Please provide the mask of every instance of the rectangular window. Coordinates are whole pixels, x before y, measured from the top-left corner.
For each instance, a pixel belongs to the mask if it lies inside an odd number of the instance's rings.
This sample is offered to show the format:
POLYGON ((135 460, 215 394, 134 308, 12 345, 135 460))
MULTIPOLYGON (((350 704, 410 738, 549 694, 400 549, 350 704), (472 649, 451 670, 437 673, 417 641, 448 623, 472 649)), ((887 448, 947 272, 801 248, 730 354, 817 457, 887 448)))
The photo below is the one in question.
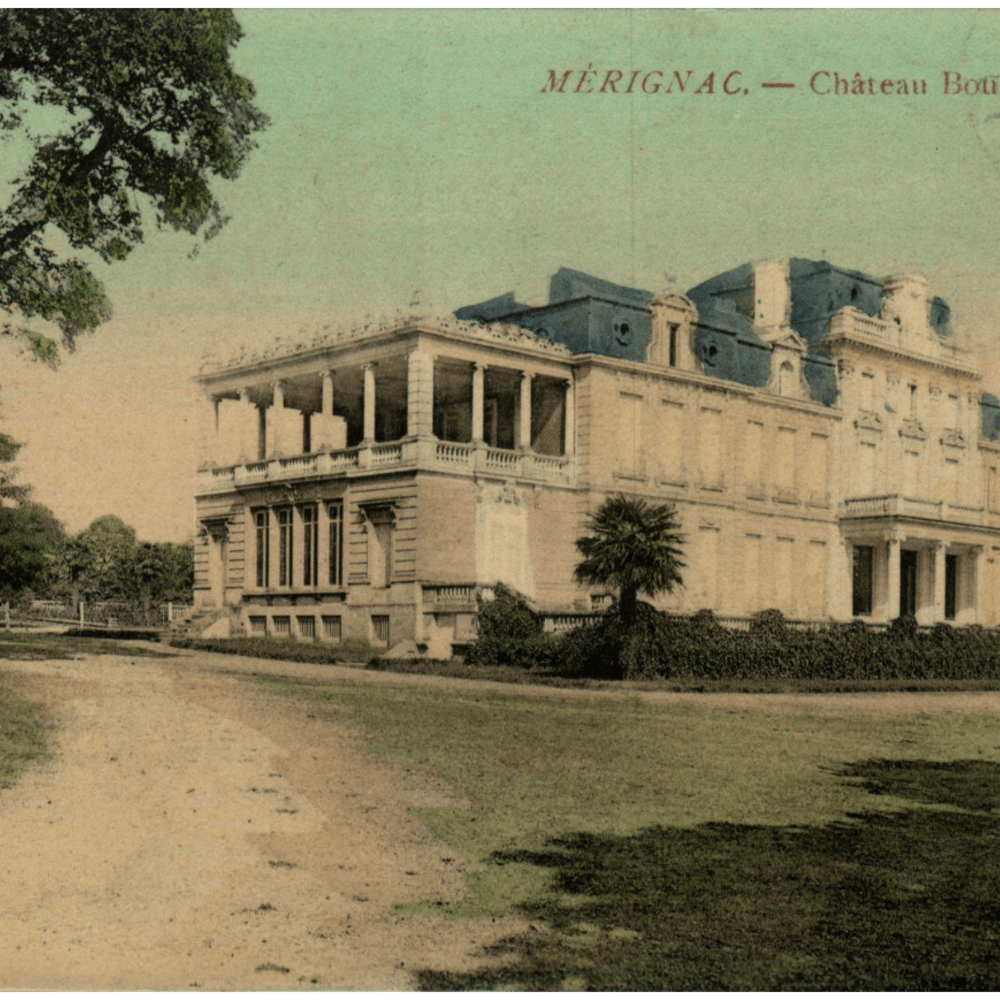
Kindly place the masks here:
POLYGON ((748 420, 746 428, 744 458, 745 482, 748 494, 759 497, 763 484, 763 446, 764 426, 760 421, 748 420))
POLYGON ((661 480, 671 483, 683 483, 684 479, 683 459, 685 415, 684 405, 664 398, 661 402, 658 426, 654 428, 656 435, 656 455, 659 465, 658 475, 661 480))
POLYGON ((334 616, 322 615, 323 638, 337 642, 341 641, 342 631, 340 616, 334 616))
POLYGON ((297 623, 298 633, 301 638, 314 640, 316 637, 316 620, 314 616, 297 616, 297 623))
POLYGON ((617 455, 617 470, 619 474, 628 477, 641 477, 645 474, 644 469, 643 439, 642 426, 644 400, 642 396, 629 393, 621 392, 619 398, 616 445, 617 455))
POLYGON ((390 620, 388 615, 373 615, 371 620, 374 642, 380 645, 388 646, 390 637, 390 620))
POLYGON ((279 616, 277 615, 272 618, 273 633, 277 636, 289 637, 291 633, 291 621, 290 616, 279 616))
POLYGON ((277 515, 279 531, 279 546, 278 557, 279 563, 278 582, 279 586, 291 586, 293 582, 292 562, 293 542, 293 518, 291 508, 282 508, 277 511, 277 515))
POLYGON ((303 535, 302 550, 302 582, 304 586, 315 586, 317 582, 318 558, 318 511, 316 505, 305 505, 300 510, 303 535))
POLYGON ((668 328, 669 332, 669 351, 668 362, 670 367, 677 367, 677 354, 679 326, 675 324, 671 324, 668 328))
POLYGON ((266 625, 267 621, 265 616, 250 616, 249 621, 251 636, 265 636, 267 631, 266 625))
POLYGON ((945 554, 945 603, 944 614, 946 620, 954 620, 956 616, 958 572, 958 556, 954 554, 945 554))
POLYGON ((701 407, 699 414, 698 436, 700 485, 709 488, 718 489, 722 487, 723 473, 723 415, 721 410, 705 407, 701 407))
POLYGON ((256 552, 256 586, 262 588, 267 587, 269 583, 269 515, 267 510, 259 510, 254 513, 256 552))
POLYGON ((336 500, 329 503, 328 508, 329 530, 329 585, 337 587, 342 586, 343 580, 343 551, 344 547, 343 528, 343 500, 336 500))
POLYGON ((873 603, 873 564, 874 550, 873 546, 855 545, 853 549, 853 586, 852 615, 871 615, 873 603))
POLYGON ((779 426, 776 445, 776 453, 773 457, 775 484, 776 492, 779 499, 789 501, 797 499, 797 474, 798 470, 797 451, 797 434, 795 428, 779 426))

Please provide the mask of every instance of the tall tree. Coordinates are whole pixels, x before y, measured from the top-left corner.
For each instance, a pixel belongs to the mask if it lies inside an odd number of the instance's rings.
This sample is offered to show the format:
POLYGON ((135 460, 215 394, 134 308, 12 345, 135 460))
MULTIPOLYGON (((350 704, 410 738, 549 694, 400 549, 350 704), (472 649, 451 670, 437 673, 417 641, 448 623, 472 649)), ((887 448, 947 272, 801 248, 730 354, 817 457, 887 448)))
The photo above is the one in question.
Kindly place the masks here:
POLYGON ((14 506, 0 506, 0 601, 8 602, 26 589, 39 587, 47 582, 65 538, 65 534, 62 527, 50 510, 39 504, 27 502, 14 506))
POLYGON ((683 538, 680 533, 675 508, 669 504, 652 504, 638 497, 615 495, 606 499, 599 507, 588 524, 589 535, 578 539, 576 545, 584 559, 576 566, 575 577, 580 583, 615 587, 619 592, 619 605, 622 621, 627 626, 634 621, 638 593, 653 597, 682 583, 681 571, 685 565, 681 559, 683 538))
POLYGON ((72 347, 75 337, 105 321, 111 313, 103 285, 88 266, 95 258, 108 263, 124 260, 152 225, 212 236, 225 222, 212 182, 236 177, 269 119, 253 104, 254 86, 232 68, 229 55, 244 33, 232 12, 224 9, 37 9, 0 9, 0 130, 31 142, 31 160, 12 184, 12 197, 0 214, 0 309, 9 315, 0 332, 22 336, 37 356, 54 362, 60 345, 23 324, 38 318, 57 324, 64 346, 72 347))
POLYGON ((27 487, 16 483, 16 468, 13 463, 21 447, 20 443, 0 431, 0 506, 6 502, 9 505, 20 503, 27 499, 29 491, 27 487))

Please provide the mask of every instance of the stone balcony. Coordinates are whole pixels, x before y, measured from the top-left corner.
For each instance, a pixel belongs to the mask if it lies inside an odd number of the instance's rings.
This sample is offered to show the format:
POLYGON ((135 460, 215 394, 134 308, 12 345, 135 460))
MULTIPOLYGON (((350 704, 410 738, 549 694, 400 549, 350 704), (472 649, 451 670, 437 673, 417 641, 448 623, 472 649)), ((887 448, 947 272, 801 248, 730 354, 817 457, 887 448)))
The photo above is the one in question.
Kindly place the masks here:
POLYGON ((935 521, 959 522, 965 524, 981 525, 985 523, 983 508, 959 504, 909 498, 899 495, 846 499, 840 506, 840 517, 853 519, 897 517, 935 521))
POLYGON ((852 307, 844 307, 832 316, 824 340, 828 342, 847 341, 876 347, 888 352, 914 358, 950 369, 963 374, 978 376, 978 371, 967 351, 931 333, 929 328, 915 336, 913 331, 905 330, 890 320, 870 316, 852 307))
POLYGON ((538 454, 532 451, 493 448, 484 444, 409 438, 398 441, 359 446, 351 448, 205 468, 199 471, 198 495, 227 492, 235 488, 275 482, 334 477, 357 477, 380 473, 415 469, 496 476, 502 478, 570 486, 575 470, 571 457, 538 454))

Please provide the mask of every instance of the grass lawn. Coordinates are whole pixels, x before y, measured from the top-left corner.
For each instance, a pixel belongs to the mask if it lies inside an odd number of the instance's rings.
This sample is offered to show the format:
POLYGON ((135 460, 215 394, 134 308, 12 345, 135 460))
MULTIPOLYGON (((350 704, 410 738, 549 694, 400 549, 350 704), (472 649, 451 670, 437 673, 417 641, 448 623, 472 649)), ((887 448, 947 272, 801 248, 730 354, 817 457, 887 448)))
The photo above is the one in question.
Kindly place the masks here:
POLYGON ((137 657, 168 657, 174 655, 166 649, 161 651, 133 645, 118 639, 105 639, 57 634, 0 630, 0 659, 25 660, 69 659, 82 655, 125 655, 137 657))
POLYGON ((45 758, 47 751, 44 733, 38 723, 34 706, 10 693, 0 688, 0 788, 8 787, 31 762, 45 758))
POLYGON ((461 791, 473 804, 472 810, 425 810, 420 817, 442 840, 482 869, 469 877, 470 898, 456 905, 430 899, 419 908, 460 918, 521 912, 533 919, 531 932, 505 944, 511 963, 460 977, 425 969, 420 983, 427 988, 843 990, 983 989, 1000 987, 1000 828, 1000 720, 986 715, 794 713, 767 704, 733 710, 711 700, 654 707, 634 697, 578 699, 372 685, 300 683, 286 679, 256 679, 282 694, 329 703, 332 718, 351 717, 371 733, 375 750, 401 766, 427 769, 461 791))

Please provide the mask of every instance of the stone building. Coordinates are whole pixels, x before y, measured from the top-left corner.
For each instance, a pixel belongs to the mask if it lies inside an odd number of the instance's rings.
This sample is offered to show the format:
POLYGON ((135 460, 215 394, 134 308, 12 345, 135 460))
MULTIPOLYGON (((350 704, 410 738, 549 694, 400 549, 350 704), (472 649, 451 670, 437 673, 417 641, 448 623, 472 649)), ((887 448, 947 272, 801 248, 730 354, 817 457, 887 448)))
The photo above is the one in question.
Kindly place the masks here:
POLYGON ((795 259, 744 265, 680 295, 654 295, 563 269, 552 279, 549 305, 529 308, 509 293, 435 321, 409 319, 346 330, 325 329, 204 371, 199 380, 209 403, 197 505, 196 594, 202 622, 216 630, 331 640, 354 638, 442 655, 471 638, 476 592, 503 581, 552 616, 580 615, 605 605, 611 595, 574 585, 575 545, 590 512, 610 493, 623 492, 675 503, 686 540, 684 586, 661 601, 667 609, 743 616, 774 606, 791 618, 888 620, 907 612, 923 622, 998 623, 996 554, 1000 553, 1000 403, 983 391, 974 360, 954 345, 949 308, 916 274, 882 280, 821 262, 795 259))

